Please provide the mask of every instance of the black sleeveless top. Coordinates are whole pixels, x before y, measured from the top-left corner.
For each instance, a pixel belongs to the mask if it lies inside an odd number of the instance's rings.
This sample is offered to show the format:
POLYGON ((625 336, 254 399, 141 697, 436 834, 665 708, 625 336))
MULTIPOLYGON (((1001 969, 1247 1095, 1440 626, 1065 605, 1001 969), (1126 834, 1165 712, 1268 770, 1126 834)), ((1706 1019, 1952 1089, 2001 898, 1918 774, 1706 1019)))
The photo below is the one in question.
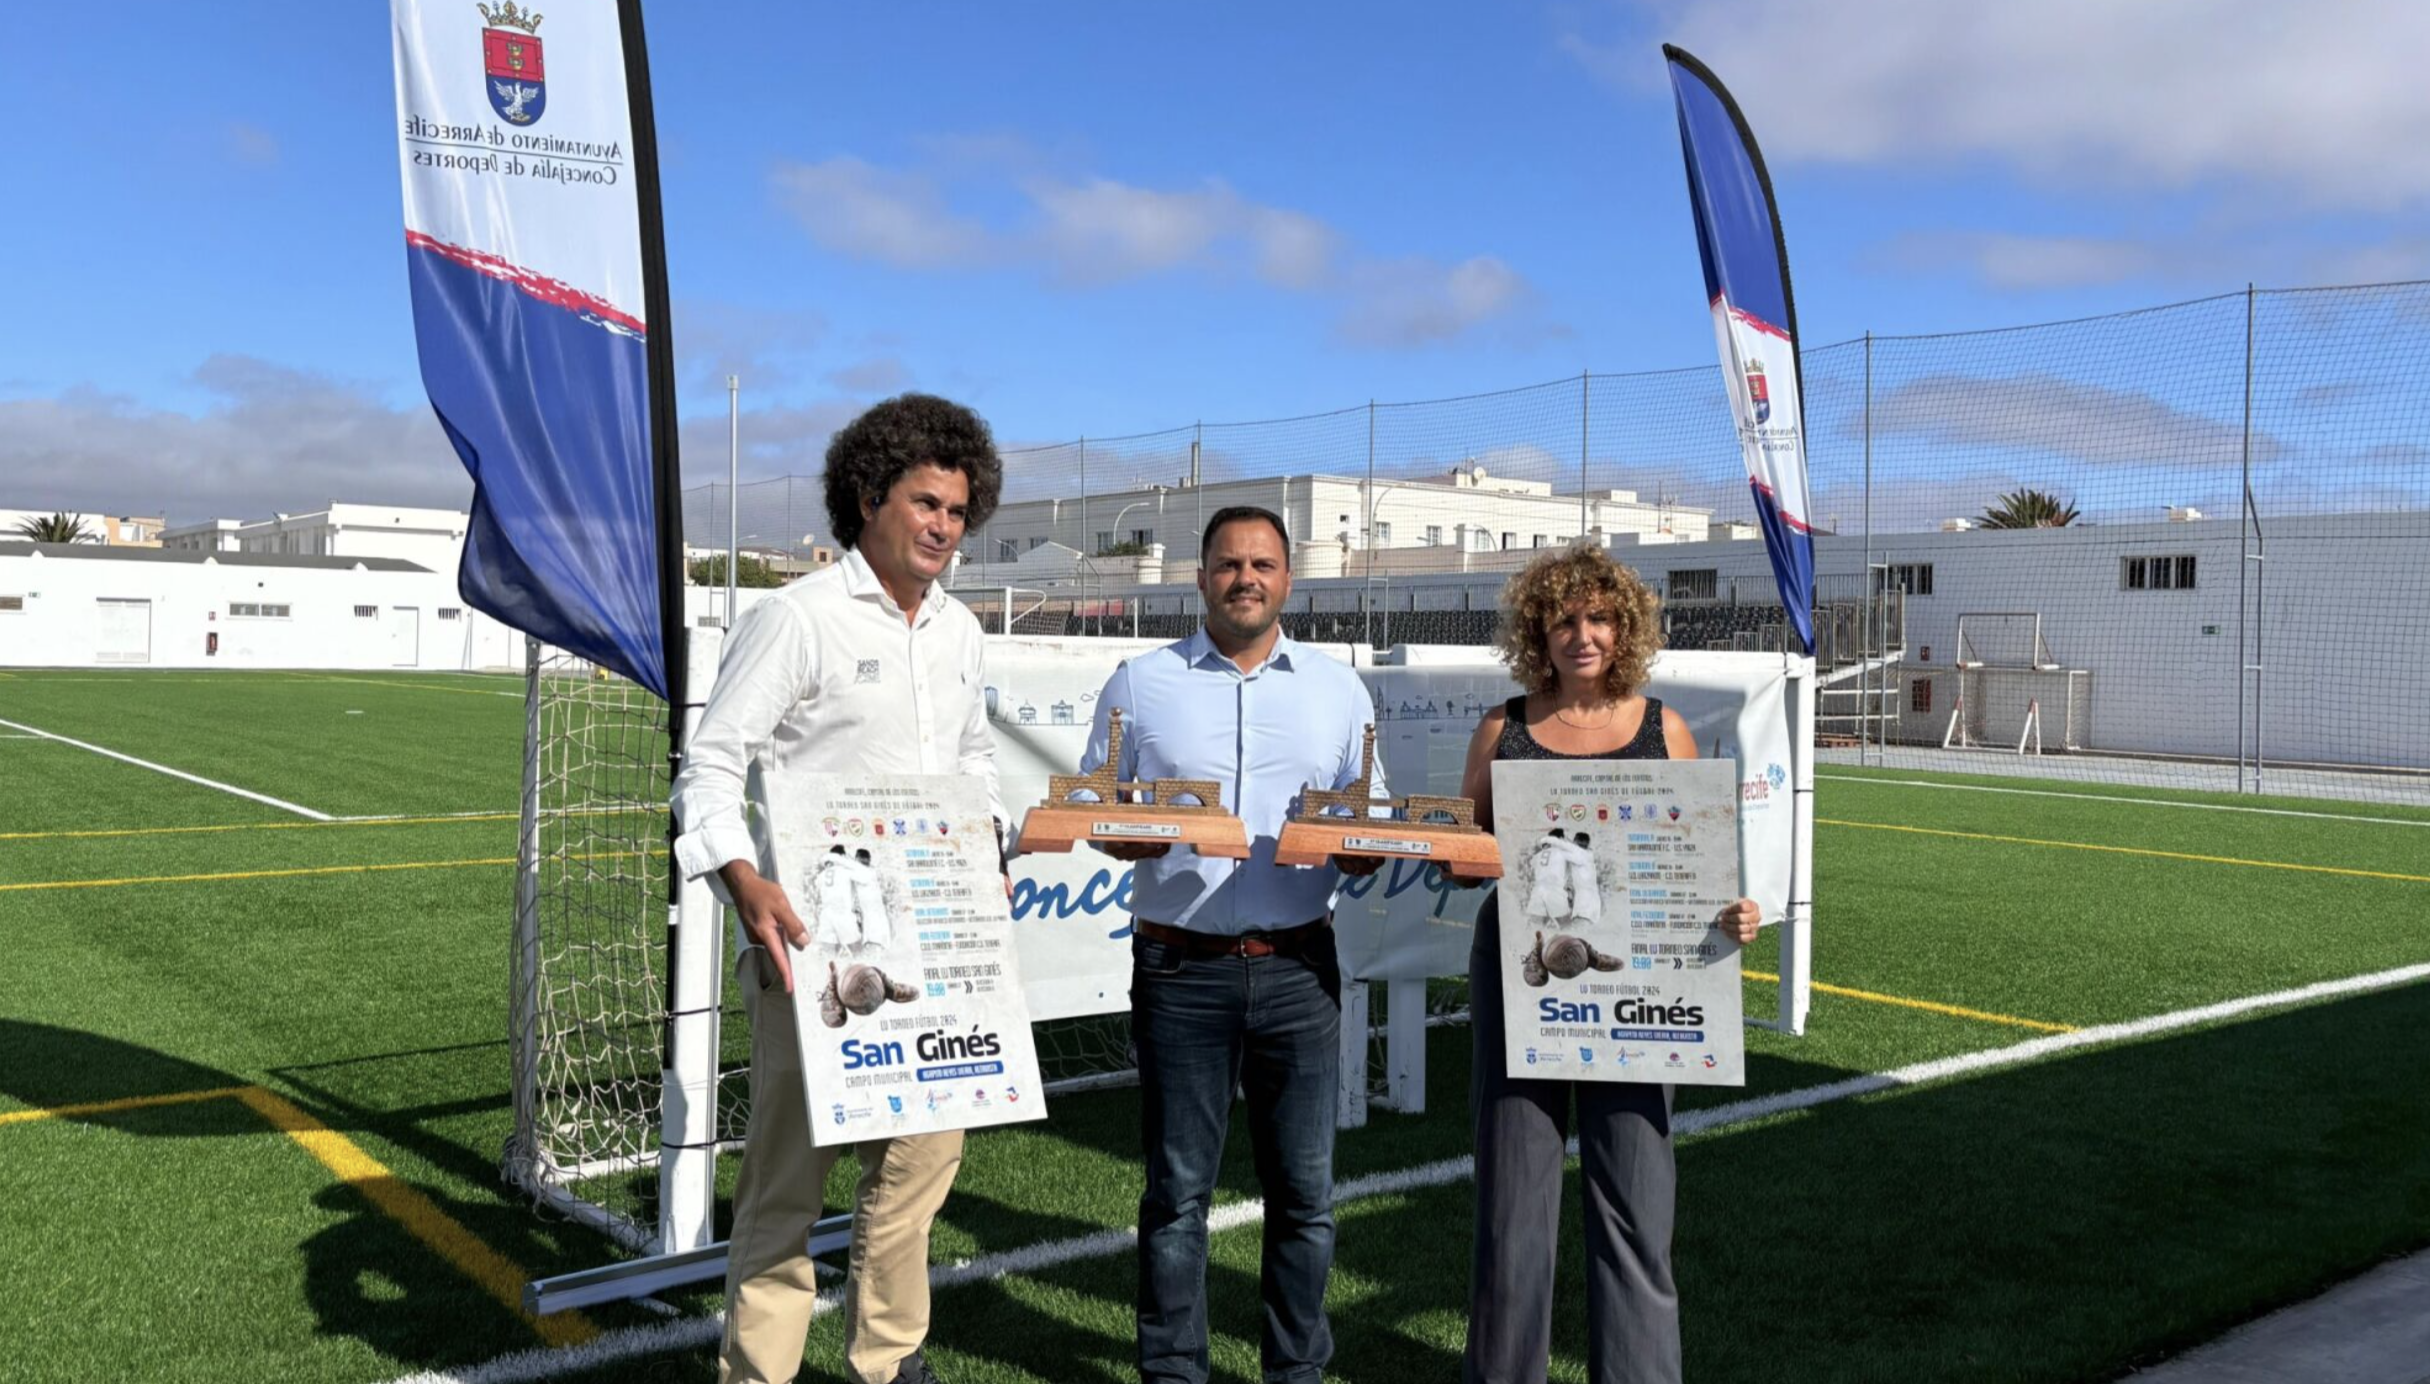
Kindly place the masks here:
POLYGON ((1650 696, 1645 699, 1644 716, 1638 733, 1628 742, 1616 750, 1584 755, 1567 754, 1549 749, 1536 740, 1526 726, 1526 699, 1523 695, 1510 698, 1505 705, 1506 724, 1494 748, 1495 760, 1667 759, 1669 755, 1663 728, 1662 702, 1650 696))

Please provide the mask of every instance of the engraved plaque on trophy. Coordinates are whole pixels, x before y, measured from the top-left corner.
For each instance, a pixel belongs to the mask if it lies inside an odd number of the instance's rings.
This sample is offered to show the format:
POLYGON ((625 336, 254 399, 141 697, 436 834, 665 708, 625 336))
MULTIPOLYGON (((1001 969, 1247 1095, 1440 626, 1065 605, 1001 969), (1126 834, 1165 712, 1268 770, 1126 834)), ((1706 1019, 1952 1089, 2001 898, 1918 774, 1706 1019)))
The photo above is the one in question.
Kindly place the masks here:
POLYGON ((1051 775, 1046 799, 1026 812, 1020 835, 1020 849, 1025 852, 1067 852, 1080 842, 1168 843, 1187 847, 1205 856, 1247 859, 1250 851, 1245 825, 1220 805, 1220 785, 1214 780, 1172 779, 1126 782, 1117 778, 1124 732, 1122 709, 1110 708, 1107 759, 1093 775, 1051 775), (1076 797, 1084 793, 1093 795, 1093 801, 1076 797))
POLYGON ((1285 825, 1277 845, 1276 862, 1285 865, 1319 865, 1338 855, 1388 856, 1421 859, 1469 877, 1498 878, 1502 873, 1501 857, 1494 839, 1475 824, 1475 802, 1462 797, 1417 795, 1380 801, 1371 797, 1376 735, 1372 724, 1365 730, 1360 778, 1341 790, 1303 789, 1301 808, 1285 825), (1386 818, 1369 815, 1376 808, 1389 809, 1386 818))

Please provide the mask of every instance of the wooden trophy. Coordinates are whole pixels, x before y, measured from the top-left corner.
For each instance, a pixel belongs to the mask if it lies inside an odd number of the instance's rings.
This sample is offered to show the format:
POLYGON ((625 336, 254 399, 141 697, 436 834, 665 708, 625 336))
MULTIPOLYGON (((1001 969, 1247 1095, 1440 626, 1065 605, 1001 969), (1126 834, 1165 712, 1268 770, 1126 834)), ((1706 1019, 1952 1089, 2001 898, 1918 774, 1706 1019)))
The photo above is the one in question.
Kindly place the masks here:
POLYGON ((1106 760, 1093 775, 1051 775, 1046 799, 1026 813, 1018 841, 1022 852, 1069 852, 1077 842, 1162 842, 1186 846, 1205 856, 1247 859, 1251 852, 1244 823, 1221 807, 1220 786, 1215 780, 1161 779, 1144 782, 1124 782, 1117 780, 1124 730, 1122 710, 1109 709, 1109 742, 1106 760), (1073 801, 1075 793, 1093 792, 1096 801, 1073 801))
POLYGON ((1293 866, 1321 865, 1336 855, 1392 856, 1418 858, 1470 877, 1497 878, 1504 872, 1496 840, 1476 826, 1474 801, 1460 797, 1416 795, 1379 802, 1371 798, 1376 732, 1371 724, 1365 729, 1360 777, 1342 790, 1320 790, 1309 784, 1303 791, 1301 810, 1287 822, 1277 844, 1276 863, 1293 866), (1390 808, 1389 818, 1370 817, 1370 810, 1381 805, 1390 808))

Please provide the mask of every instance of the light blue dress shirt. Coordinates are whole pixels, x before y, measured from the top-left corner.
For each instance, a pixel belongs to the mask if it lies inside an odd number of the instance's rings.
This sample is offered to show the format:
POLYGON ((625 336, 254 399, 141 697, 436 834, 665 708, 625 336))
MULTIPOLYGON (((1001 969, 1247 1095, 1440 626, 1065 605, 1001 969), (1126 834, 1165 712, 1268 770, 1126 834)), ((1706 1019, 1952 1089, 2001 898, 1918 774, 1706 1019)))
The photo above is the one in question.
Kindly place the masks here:
MULTIPOLYGON (((1182 847, 1135 864, 1132 897, 1135 917, 1219 935, 1278 929, 1310 922, 1331 912, 1341 874, 1332 867, 1281 867, 1273 862, 1278 836, 1305 786, 1343 789, 1359 776, 1364 729, 1373 722, 1371 695, 1350 666, 1280 635, 1266 662, 1246 673, 1219 651, 1203 628, 1190 638, 1130 659, 1113 674, 1099 698, 1081 773, 1093 772, 1107 760, 1109 710, 1121 707, 1126 727, 1118 773, 1124 782, 1185 777, 1219 781, 1224 806, 1245 822, 1253 851, 1248 861, 1208 857, 1182 847)), ((1375 798, 1388 797, 1379 762, 1369 790, 1375 798)))

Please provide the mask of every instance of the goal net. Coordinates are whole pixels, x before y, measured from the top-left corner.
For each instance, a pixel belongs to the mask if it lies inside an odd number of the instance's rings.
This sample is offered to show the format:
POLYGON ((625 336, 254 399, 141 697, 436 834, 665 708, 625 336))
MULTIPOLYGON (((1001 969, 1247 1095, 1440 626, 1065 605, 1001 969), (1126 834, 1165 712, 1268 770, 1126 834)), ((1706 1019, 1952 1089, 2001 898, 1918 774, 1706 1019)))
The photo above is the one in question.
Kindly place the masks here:
MULTIPOLYGON (((648 690, 556 650, 535 646, 527 660, 525 776, 510 992, 514 1127, 501 1161, 506 1178, 541 1205, 598 1229, 632 1252, 666 1249, 661 1235, 674 1228, 678 1241, 706 1238, 698 1209, 676 1204, 673 1228, 661 1175, 669 1129, 668 1044, 677 1019, 699 1005, 714 1008, 709 1154, 740 1149, 747 1128, 750 1036, 742 1005, 723 973, 687 979, 692 1005, 675 1003, 670 948, 668 707, 648 690)), ((1134 1079, 1126 1014, 1040 1022, 1035 1036, 1049 1095, 1134 1079)), ((697 697, 706 700, 710 661, 694 665, 697 697)), ((710 926, 724 929, 723 909, 710 908, 710 926)))
MULTIPOLYGON (((647 1249, 657 1234, 662 1105, 669 1012, 668 939, 669 707, 650 691, 575 657, 534 645, 527 659, 525 777, 510 993, 515 1121, 502 1162, 506 1177, 541 1203, 605 1232, 630 1249, 647 1249)), ((719 1136, 740 1137, 742 1062, 720 1060, 719 1136)), ((721 1028, 729 1039, 748 1034, 737 1016, 721 1028)))

